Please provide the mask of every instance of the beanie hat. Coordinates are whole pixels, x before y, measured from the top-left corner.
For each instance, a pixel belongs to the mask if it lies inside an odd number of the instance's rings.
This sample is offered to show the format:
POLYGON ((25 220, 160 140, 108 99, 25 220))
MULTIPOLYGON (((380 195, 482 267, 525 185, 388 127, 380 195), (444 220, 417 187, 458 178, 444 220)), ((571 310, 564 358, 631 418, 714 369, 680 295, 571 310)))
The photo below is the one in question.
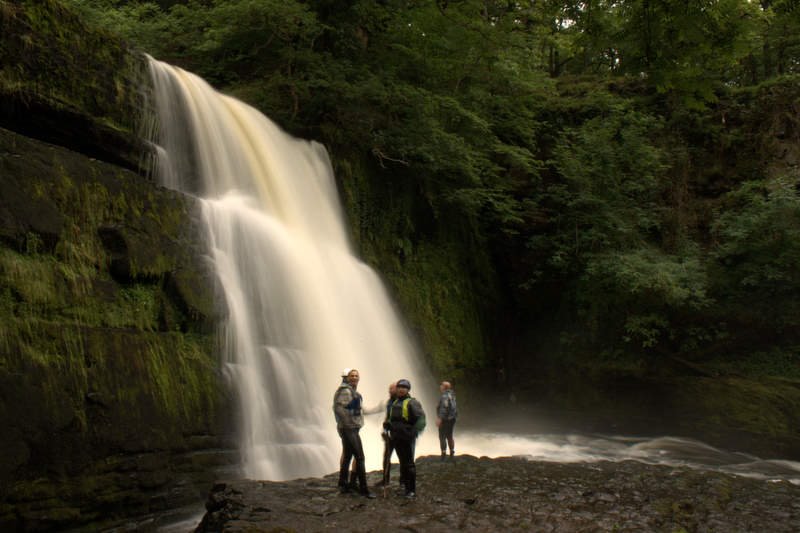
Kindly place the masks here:
POLYGON ((410 390, 411 386, 410 382, 406 379, 401 379, 397 381, 396 387, 399 388, 405 388, 410 390))
POLYGON ((341 377, 343 377, 343 378, 348 376, 352 369, 348 368, 344 368, 342 371, 341 377))

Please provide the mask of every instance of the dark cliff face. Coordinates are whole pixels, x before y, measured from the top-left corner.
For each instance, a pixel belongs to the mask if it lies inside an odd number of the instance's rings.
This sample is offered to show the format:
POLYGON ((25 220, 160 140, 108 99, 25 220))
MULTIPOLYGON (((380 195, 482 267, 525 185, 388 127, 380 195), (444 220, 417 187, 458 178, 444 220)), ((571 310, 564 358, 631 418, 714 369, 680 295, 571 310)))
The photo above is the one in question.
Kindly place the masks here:
POLYGON ((136 170, 142 153, 142 143, 135 134, 144 97, 140 83, 144 72, 144 57, 140 54, 131 54, 126 45, 99 30, 87 27, 74 12, 55 0, 8 0, 0 8, 0 126, 36 138, 64 146, 88 155, 136 170))
POLYGON ((205 258, 195 200, 157 186, 139 167, 144 145, 135 133, 141 120, 142 57, 107 35, 86 28, 76 16, 56 2, 10 1, 0 6, 0 363, 0 530, 39 530, 74 527, 178 506, 201 499, 216 470, 236 463, 235 453, 230 451, 230 402, 221 379, 215 348, 215 326, 224 312, 215 304, 215 278, 205 258))

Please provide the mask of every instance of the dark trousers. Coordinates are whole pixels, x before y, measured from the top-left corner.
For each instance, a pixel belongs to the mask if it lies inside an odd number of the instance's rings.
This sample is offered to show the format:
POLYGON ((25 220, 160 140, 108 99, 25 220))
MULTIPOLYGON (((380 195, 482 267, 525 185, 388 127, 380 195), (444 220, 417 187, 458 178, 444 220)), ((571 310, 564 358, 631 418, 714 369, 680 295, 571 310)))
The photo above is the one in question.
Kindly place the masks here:
POLYGON ((453 432, 456 419, 442 419, 441 423, 438 429, 439 440, 440 444, 440 450, 444 455, 448 444, 451 454, 454 453, 454 443, 453 432))
POLYGON ((416 472, 414 458, 414 448, 415 440, 408 440, 394 439, 394 448, 398 456, 400 462, 401 478, 404 480, 406 492, 416 492, 416 472))
POLYGON ((357 474, 360 492, 367 492, 368 488, 366 480, 365 463, 365 459, 362 444, 359 433, 359 428, 344 428, 339 430, 342 442, 343 449, 341 458, 339 478, 339 487, 348 487, 348 472, 351 459, 355 459, 356 474, 357 474))

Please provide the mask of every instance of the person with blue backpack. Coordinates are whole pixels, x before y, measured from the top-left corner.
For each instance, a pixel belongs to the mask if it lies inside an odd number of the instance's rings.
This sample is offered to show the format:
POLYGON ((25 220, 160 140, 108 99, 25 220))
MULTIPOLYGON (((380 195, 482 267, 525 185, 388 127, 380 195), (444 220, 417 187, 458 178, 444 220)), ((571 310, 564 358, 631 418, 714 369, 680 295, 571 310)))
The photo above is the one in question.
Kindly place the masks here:
POLYGON ((437 419, 436 423, 438 428, 441 454, 441 460, 444 461, 447 457, 446 452, 449 445, 450 458, 454 459, 454 441, 453 432, 458 413, 456 399, 451 383, 444 380, 440 385, 440 389, 441 395, 437 407, 437 419))
POLYGON ((365 458, 359 431, 363 425, 364 410, 362 406, 363 400, 362 395, 356 390, 361 377, 357 369, 348 369, 348 373, 334 395, 333 409, 337 425, 337 429, 342 441, 342 454, 340 460, 340 472, 338 485, 342 493, 350 492, 351 488, 348 482, 348 472, 351 459, 355 459, 356 472, 359 488, 358 492, 368 498, 376 498, 369 490, 366 479, 365 458))

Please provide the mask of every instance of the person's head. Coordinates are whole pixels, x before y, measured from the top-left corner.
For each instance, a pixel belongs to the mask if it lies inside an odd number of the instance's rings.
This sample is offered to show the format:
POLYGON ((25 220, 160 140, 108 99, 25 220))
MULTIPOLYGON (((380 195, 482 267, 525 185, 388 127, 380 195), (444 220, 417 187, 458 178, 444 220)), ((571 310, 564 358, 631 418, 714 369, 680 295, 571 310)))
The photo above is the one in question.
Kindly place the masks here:
POLYGON ((410 382, 406 379, 401 379, 396 382, 396 395, 398 398, 402 398, 406 397, 409 393, 411 386, 410 382))
POLYGON ((443 381, 440 385, 440 387, 439 387, 441 392, 452 389, 452 387, 451 383, 447 381, 443 381))
POLYGON ((396 396, 396 382, 391 382, 388 387, 388 391, 390 396, 396 396))
POLYGON ((351 369, 347 376, 347 382, 351 387, 356 388, 358 384, 360 379, 360 375, 357 369, 351 369))

